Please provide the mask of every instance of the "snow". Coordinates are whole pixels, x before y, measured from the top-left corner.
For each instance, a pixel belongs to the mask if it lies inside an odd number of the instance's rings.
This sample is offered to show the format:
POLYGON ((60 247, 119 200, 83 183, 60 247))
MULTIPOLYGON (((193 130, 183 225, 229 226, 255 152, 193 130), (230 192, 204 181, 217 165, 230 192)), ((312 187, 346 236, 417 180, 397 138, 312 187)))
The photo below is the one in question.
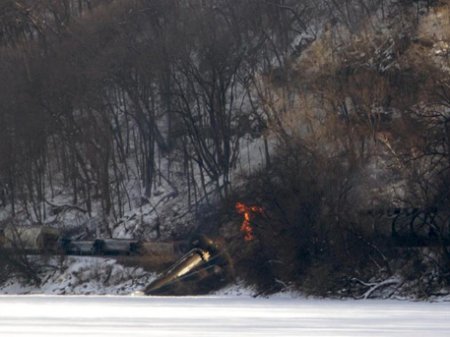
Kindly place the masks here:
POLYGON ((244 296, 164 297, 38 296, 0 296, 0 336, 85 336, 200 336, 324 336, 409 336, 448 336, 450 332, 450 303, 426 303, 391 301, 359 301, 315 300, 289 297, 255 298, 244 296))
POLYGON ((10 277, 7 281, 0 285, 0 294, 26 294, 69 295, 89 295, 93 294, 100 295, 124 295, 141 290, 155 278, 155 274, 147 272, 139 267, 125 267, 117 262, 115 259, 95 257, 75 256, 71 256, 59 261, 58 258, 52 258, 46 261, 47 268, 41 271, 38 275, 43 282, 39 285, 34 285, 21 282, 15 277, 10 277))

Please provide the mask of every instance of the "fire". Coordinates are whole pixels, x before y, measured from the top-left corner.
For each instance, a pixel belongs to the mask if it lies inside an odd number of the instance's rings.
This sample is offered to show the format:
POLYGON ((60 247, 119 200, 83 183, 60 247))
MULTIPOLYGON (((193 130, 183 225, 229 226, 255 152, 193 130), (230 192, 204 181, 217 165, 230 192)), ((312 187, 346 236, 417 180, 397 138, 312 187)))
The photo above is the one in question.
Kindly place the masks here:
POLYGON ((244 234, 244 238, 246 241, 250 241, 254 239, 253 230, 250 221, 253 216, 252 214, 262 214, 264 210, 260 207, 256 206, 248 206, 240 202, 237 202, 235 206, 237 214, 242 214, 244 215, 244 219, 240 229, 244 234))

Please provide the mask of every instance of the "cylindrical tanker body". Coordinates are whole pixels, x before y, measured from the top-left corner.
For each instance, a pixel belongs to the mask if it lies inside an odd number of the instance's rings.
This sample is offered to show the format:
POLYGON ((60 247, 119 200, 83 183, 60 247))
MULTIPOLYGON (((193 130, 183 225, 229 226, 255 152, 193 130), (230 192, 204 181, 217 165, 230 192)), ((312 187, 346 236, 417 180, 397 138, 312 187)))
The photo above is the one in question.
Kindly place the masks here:
POLYGON ((195 248, 182 257, 177 263, 170 268, 160 277, 153 282, 145 289, 144 294, 151 294, 152 292, 169 285, 173 282, 179 279, 190 272, 197 267, 209 261, 210 257, 210 253, 208 251, 197 248, 195 248))
POLYGON ((54 252, 58 249, 58 240, 60 236, 60 233, 57 229, 45 226, 8 226, 3 231, 3 248, 8 249, 17 249, 32 252, 43 252, 47 251, 54 252))

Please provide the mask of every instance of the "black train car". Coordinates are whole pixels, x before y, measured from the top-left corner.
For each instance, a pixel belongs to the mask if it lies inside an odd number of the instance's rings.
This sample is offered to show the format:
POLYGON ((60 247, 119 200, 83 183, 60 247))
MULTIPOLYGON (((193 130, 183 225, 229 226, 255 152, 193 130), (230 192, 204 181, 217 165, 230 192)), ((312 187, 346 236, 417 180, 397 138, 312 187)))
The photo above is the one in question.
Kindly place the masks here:
POLYGON ((101 251, 102 242, 97 240, 78 240, 64 239, 64 238, 60 240, 60 251, 66 255, 98 255, 101 251))

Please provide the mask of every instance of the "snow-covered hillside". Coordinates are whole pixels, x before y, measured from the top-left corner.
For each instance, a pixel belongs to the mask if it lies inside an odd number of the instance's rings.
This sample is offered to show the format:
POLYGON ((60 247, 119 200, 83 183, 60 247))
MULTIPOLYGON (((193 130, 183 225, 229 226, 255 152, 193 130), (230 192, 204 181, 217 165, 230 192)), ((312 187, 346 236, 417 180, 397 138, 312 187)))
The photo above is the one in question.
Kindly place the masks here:
POLYGON ((0 286, 0 294, 35 294, 58 295, 128 295, 136 291, 140 291, 155 278, 155 273, 149 273, 138 267, 125 267, 113 259, 93 257, 80 257, 72 256, 64 259, 54 258, 48 260, 46 266, 39 275, 42 281, 37 285, 24 282, 14 276, 9 279, 0 286))
MULTIPOLYGON (((56 254, 117 254, 96 249, 109 239, 133 239, 133 248, 158 241, 166 245, 193 242, 198 233, 213 239, 225 257, 228 277, 243 279, 264 294, 290 289, 321 296, 375 297, 412 296, 425 299, 448 294, 450 286, 450 128, 450 58, 450 1, 336 0, 284 0, 262 1, 217 0, 160 1, 18 0, 0 4, 0 293, 91 294, 122 294, 137 290, 152 279, 154 271, 164 269, 169 262, 158 257, 158 266, 84 257, 58 258, 56 254), (86 251, 65 249, 78 240, 85 243, 86 251), (27 233, 23 226, 35 228, 20 241, 16 233, 27 233), (36 234, 44 227, 48 235, 36 234), (30 254, 45 255, 40 260, 30 254)), ((121 254, 154 255, 148 250, 121 250, 121 254)))

